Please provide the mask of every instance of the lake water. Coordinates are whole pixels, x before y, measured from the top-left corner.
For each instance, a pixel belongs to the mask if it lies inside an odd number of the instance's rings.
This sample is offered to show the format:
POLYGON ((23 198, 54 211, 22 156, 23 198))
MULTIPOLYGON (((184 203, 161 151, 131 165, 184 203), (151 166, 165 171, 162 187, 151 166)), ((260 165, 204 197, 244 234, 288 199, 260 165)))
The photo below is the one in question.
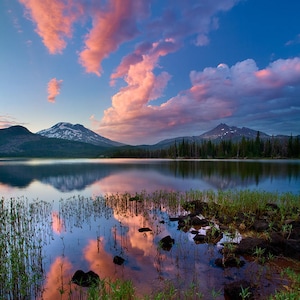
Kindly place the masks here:
MULTIPOLYGON (((225 282, 230 282, 237 278, 253 277, 253 270, 257 270, 258 266, 248 261, 243 268, 227 270, 216 268, 213 262, 216 258, 221 257, 218 247, 194 243, 192 233, 177 230, 177 223, 169 220, 180 211, 170 209, 162 198, 160 203, 153 204, 150 198, 147 203, 129 202, 124 206, 121 194, 128 193, 133 195, 137 192, 154 193, 158 191, 168 191, 181 192, 193 190, 202 190, 254 189, 281 193, 286 192, 298 194, 300 190, 300 160, 155 160, 112 159, 36 160, 0 160, 0 196, 6 199, 15 198, 28 201, 43 200, 52 204, 50 223, 43 222, 43 267, 45 278, 43 299, 78 299, 78 289, 69 281, 76 270, 81 269, 85 271, 92 270, 102 278, 109 278, 113 280, 117 278, 132 280, 138 294, 151 293, 153 289, 158 290, 169 281, 179 288, 185 288, 193 283, 208 297, 214 291, 220 291, 221 296, 214 299, 223 299, 222 290, 225 282), (168 252, 159 247, 160 239, 169 235, 175 240, 174 246, 168 252), (123 257, 126 262, 121 266, 113 264, 113 257, 117 255, 123 257), (150 232, 138 232, 143 227, 151 228, 150 232), (63 287, 64 295, 59 294, 63 287)), ((264 270, 260 270, 259 275, 267 277, 264 270)), ((267 282, 265 289, 273 285, 267 282)))
POLYGON ((257 161, 249 160, 146 160, 124 159, 97 159, 57 160, 41 160, 36 159, 15 161, 0 160, 0 196, 9 197, 15 197, 24 196, 30 199, 54 200, 80 194, 87 197, 109 193, 138 192, 144 190, 151 192, 156 190, 183 191, 194 189, 199 190, 256 189, 268 191, 289 192, 296 193, 300 192, 300 160, 261 160, 257 161))

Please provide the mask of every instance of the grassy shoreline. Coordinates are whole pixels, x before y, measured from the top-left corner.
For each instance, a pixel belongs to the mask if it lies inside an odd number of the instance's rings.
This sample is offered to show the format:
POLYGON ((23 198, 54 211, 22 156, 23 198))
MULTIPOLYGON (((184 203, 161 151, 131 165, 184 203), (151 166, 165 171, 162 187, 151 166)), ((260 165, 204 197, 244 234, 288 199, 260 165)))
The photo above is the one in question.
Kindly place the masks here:
MULTIPOLYGON (((273 193, 262 191, 239 190, 223 191, 192 191, 185 192, 156 191, 152 193, 143 192, 132 195, 127 193, 106 195, 95 199, 78 199, 88 205, 80 207, 84 216, 85 209, 97 211, 103 203, 121 214, 126 213, 129 207, 137 207, 137 213, 143 213, 153 207, 168 207, 169 215, 176 216, 186 210, 193 213, 199 213, 197 209, 201 202, 207 205, 201 204, 201 213, 210 220, 214 220, 229 230, 238 229, 244 237, 254 237, 269 241, 275 233, 281 236, 284 240, 291 241, 295 222, 300 222, 300 194, 282 193, 273 193), (268 227, 261 231, 254 230, 254 221, 258 219, 268 221, 268 227)), ((38 299, 43 293, 43 283, 46 279, 43 268, 43 243, 51 236, 52 224, 51 216, 52 210, 51 203, 43 201, 36 201, 30 202, 25 199, 6 199, 2 198, 0 202, 1 212, 0 248, 1 254, 0 277, 0 297, 4 299, 38 299)), ((168 281, 161 291, 157 291, 150 295, 138 296, 131 282, 118 280, 114 283, 108 279, 102 279, 99 286, 86 290, 82 299, 174 299, 179 296, 183 299, 204 299, 201 291, 194 285, 185 290, 179 290, 168 281)), ((300 295, 300 278, 298 266, 299 261, 289 257, 290 261, 295 261, 294 268, 282 267, 282 276, 287 280, 280 291, 265 299, 298 299, 300 295)), ((252 255, 253 259, 260 259, 261 264, 277 259, 269 253, 265 257, 258 246, 252 255)), ((248 290, 243 289, 241 293, 241 299, 249 299, 250 295, 248 290)), ((221 292, 214 291, 215 300, 221 292)), ((188 217, 184 222, 189 222, 188 217)))

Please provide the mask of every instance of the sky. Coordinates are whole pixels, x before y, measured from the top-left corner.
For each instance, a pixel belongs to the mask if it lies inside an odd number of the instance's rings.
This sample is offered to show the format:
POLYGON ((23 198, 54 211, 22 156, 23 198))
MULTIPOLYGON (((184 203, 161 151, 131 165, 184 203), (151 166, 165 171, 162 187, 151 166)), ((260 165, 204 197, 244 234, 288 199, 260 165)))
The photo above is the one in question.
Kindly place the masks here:
POLYGON ((82 125, 109 139, 132 145, 143 144, 154 144, 166 138, 200 135, 221 123, 231 126, 246 127, 272 135, 283 134, 296 136, 300 134, 300 23, 299 19, 300 1, 294 0, 107 0, 0 0, 0 9, 0 129, 15 125, 23 125, 34 133, 52 126, 59 122, 66 122, 82 125))

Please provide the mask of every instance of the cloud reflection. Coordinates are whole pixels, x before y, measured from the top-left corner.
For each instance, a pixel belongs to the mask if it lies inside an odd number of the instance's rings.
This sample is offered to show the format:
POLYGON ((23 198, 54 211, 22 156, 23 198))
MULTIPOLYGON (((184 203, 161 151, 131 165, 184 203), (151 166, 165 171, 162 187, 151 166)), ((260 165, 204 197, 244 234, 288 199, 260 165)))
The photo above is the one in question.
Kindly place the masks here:
POLYGON ((70 287, 69 283, 72 275, 71 271, 72 269, 72 265, 68 259, 69 258, 58 256, 52 264, 48 273, 47 274, 47 279, 44 288, 42 299, 45 300, 61 299, 62 300, 69 299, 69 293, 70 287))

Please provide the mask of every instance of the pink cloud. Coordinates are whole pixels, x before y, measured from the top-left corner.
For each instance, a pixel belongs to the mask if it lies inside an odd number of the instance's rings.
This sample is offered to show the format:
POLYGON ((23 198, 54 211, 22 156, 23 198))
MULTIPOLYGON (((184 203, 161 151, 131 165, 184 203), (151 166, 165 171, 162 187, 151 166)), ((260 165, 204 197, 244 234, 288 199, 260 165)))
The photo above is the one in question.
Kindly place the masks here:
POLYGON ((56 97, 58 95, 59 95, 61 87, 63 80, 58 80, 55 78, 53 78, 49 81, 47 90, 48 92, 48 101, 54 103, 55 103, 56 97))
POLYGON ((20 122, 13 117, 9 115, 0 115, 0 129, 2 128, 6 128, 17 125, 27 125, 25 124, 20 122))
POLYGON ((66 46, 65 38, 71 38, 72 34, 72 25, 78 17, 80 13, 79 7, 71 0, 19 0, 19 2, 25 6, 26 14, 36 25, 36 31, 42 39, 45 46, 51 54, 61 53, 66 46))
MULTIPOLYGON (((157 82, 162 83, 156 97, 160 96, 167 81, 158 80, 162 74, 155 77, 153 70, 162 52, 153 49, 148 55, 143 55, 143 61, 130 66, 125 80, 127 85, 112 97, 112 106, 104 112, 104 117, 99 123, 98 132, 113 139, 134 144, 139 144, 146 142, 144 138, 152 142, 159 141, 162 137, 167 138, 171 132, 179 136, 181 130, 185 132, 199 128, 210 121, 217 121, 230 117, 241 118, 241 122, 245 121, 247 117, 254 119, 260 119, 272 112, 273 119, 276 112, 287 105, 286 95, 290 95, 300 87, 300 58, 278 60, 270 64, 267 68, 259 70, 254 60, 249 59, 235 64, 231 68, 224 64, 214 68, 206 68, 201 72, 194 71, 190 72, 191 87, 165 102, 159 105, 150 105, 152 92, 157 82)), ((290 107, 300 107, 295 97, 289 97, 290 107)))
POLYGON ((108 57, 110 53, 116 51, 121 43, 133 39, 138 33, 137 20, 144 16, 147 11, 148 1, 116 0, 110 0, 106 9, 96 10, 93 15, 93 27, 86 37, 85 44, 85 49, 80 54, 79 62, 80 62, 88 73, 94 73, 100 76, 101 72, 101 63, 104 58, 108 57))

